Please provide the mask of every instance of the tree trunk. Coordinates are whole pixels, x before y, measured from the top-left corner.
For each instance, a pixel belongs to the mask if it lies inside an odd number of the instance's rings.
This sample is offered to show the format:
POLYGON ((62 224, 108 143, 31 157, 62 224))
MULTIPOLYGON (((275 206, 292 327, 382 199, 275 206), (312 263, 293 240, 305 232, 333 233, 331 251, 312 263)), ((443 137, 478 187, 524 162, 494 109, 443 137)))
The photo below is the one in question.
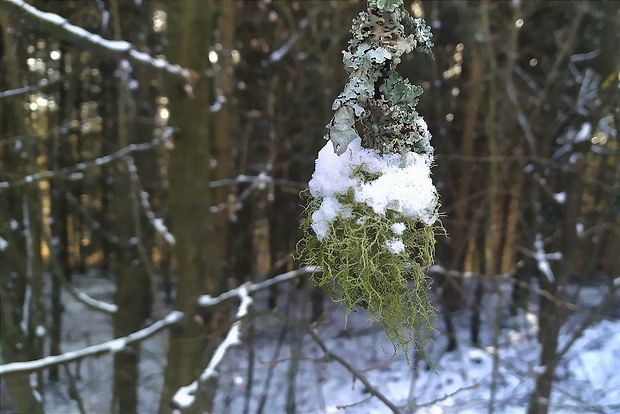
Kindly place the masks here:
MULTIPOLYGON (((230 178, 232 170, 232 159, 231 136, 236 121, 234 109, 236 105, 234 95, 234 85, 235 79, 231 53, 235 48, 235 10, 237 3, 233 1, 215 2, 217 17, 217 36, 216 40, 222 47, 219 53, 214 79, 215 83, 214 88, 216 93, 213 99, 218 109, 215 113, 218 121, 211 124, 213 133, 210 156, 214 163, 209 162, 212 167, 211 180, 230 178)), ((228 239, 229 217, 231 212, 226 208, 216 214, 214 222, 216 236, 218 240, 215 246, 219 249, 218 256, 222 258, 226 257, 226 248, 228 239)), ((217 205, 227 203, 231 194, 230 186, 225 186, 214 189, 212 204, 217 205)))
MULTIPOLYGON (((136 188, 133 178, 138 172, 131 174, 130 169, 136 165, 132 158, 126 158, 116 163, 111 167, 113 180, 112 188, 113 194, 112 207, 114 218, 112 225, 119 240, 115 273, 117 282, 115 301, 118 307, 113 319, 114 334, 116 338, 126 336, 140 329, 150 314, 152 299, 152 295, 149 258, 138 252, 151 242, 142 230, 145 225, 138 200, 140 188, 136 188)), ((111 136, 118 136, 117 148, 120 149, 138 141, 146 141, 152 134, 152 128, 140 126, 137 121, 137 108, 142 102, 137 103, 128 84, 134 73, 118 76, 109 90, 117 92, 107 96, 109 112, 118 123, 109 125, 111 136)), ((113 413, 138 413, 140 343, 135 343, 114 355, 113 413)), ((111 1, 111 13, 115 40, 121 38, 121 21, 127 37, 136 36, 136 28, 142 27, 139 6, 132 1, 111 1)), ((138 89, 149 88, 143 82, 138 89)), ((111 73, 107 78, 114 79, 111 73)))
MULTIPOLYGON (((176 261, 177 281, 175 308, 184 313, 185 317, 180 325, 171 329, 164 383, 160 401, 159 413, 171 412, 172 397, 179 387, 186 385, 197 379, 222 335, 208 333, 216 331, 222 318, 212 311, 201 311, 197 305, 197 299, 202 294, 217 295, 221 288, 220 265, 215 241, 213 217, 209 210, 212 199, 209 184, 211 178, 209 163, 209 108, 208 79, 204 74, 209 66, 208 53, 210 42, 210 29, 213 1, 191 0, 182 3, 174 1, 167 2, 168 20, 169 50, 168 56, 171 61, 194 70, 201 75, 191 89, 189 85, 169 84, 167 88, 170 112, 170 124, 178 128, 170 161, 169 175, 170 189, 170 210, 172 227, 176 240, 174 255, 176 261)), ((187 412, 210 412, 215 385, 210 383, 206 389, 199 388, 196 401, 187 412)))
POLYGON ((558 363, 557 350, 560 331, 566 317, 566 309, 563 305, 566 294, 566 289, 573 267, 574 256, 578 248, 579 242, 575 224, 581 214, 583 182, 582 178, 585 167, 585 156, 581 155, 581 157, 566 174, 563 188, 567 188, 567 194, 566 201, 563 205, 562 217, 560 250, 563 258, 559 262, 555 271, 555 282, 549 283, 541 273, 541 287, 555 297, 553 301, 541 296, 540 324, 541 340, 542 347, 539 365, 544 368, 543 372, 537 375, 534 390, 531 396, 527 414, 547 414, 549 407, 549 401, 552 389, 554 373, 558 363))
MULTIPOLYGON (((24 263, 29 259, 26 255, 26 241, 24 237, 24 218, 23 204, 25 195, 30 191, 26 188, 11 188, 0 191, 0 236, 3 247, 0 251, 0 323, 2 327, 0 331, 0 346, 3 363, 26 361, 34 357, 30 341, 24 329, 30 321, 25 316, 34 308, 26 309, 30 305, 25 299, 27 289, 31 289, 24 263)), ((6 12, 0 10, 0 27, 2 35, 0 39, 0 48, 6 52, 0 62, 0 81, 12 89, 22 86, 18 80, 18 62, 16 57, 24 47, 16 43, 9 29, 11 23, 6 12)), ((8 392, 15 412, 39 414, 43 412, 42 400, 31 384, 29 373, 17 373, 5 377, 8 392)), ((0 124, 7 137, 18 136, 24 133, 26 116, 20 96, 0 101, 0 124)), ((20 156, 3 147, 0 152, 1 164, 5 166, 0 172, 0 181, 10 181, 12 173, 25 173, 29 170, 20 156)), ((25 145, 33 145, 31 141, 25 145)))

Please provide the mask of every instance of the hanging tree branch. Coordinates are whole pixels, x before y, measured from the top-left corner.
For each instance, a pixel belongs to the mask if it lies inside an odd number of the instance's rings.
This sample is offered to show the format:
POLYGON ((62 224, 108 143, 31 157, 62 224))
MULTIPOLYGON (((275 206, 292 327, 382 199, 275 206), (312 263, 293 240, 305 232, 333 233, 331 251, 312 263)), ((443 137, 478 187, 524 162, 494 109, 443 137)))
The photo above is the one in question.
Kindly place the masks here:
POLYGON ((127 59, 131 64, 158 72, 170 78, 183 80, 190 88, 199 77, 195 71, 170 63, 166 59, 154 58, 146 53, 138 51, 129 41, 114 41, 106 39, 99 35, 90 32, 79 26, 71 24, 64 18, 58 14, 40 11, 23 0, 0 0, 0 8, 5 9, 23 18, 26 23, 65 41, 88 50, 96 55, 115 60, 127 59))

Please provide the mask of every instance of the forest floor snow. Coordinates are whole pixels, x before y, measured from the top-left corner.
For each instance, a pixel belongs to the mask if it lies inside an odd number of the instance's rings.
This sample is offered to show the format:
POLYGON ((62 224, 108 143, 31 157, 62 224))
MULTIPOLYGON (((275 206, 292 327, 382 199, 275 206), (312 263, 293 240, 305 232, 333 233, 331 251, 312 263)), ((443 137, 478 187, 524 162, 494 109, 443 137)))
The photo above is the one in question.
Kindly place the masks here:
MULTIPOLYGON (((402 352, 394 354, 381 331, 368 326, 366 311, 351 313, 344 327, 345 311, 327 299, 325 315, 312 327, 329 351, 344 359, 364 375, 371 384, 404 412, 429 413, 525 413, 534 384, 540 350, 537 340, 538 326, 534 312, 515 318, 501 318, 500 330, 494 335, 494 295, 489 295, 489 307, 483 312, 480 338, 481 346, 469 346, 469 313, 465 312, 454 314, 459 348, 451 353, 442 352, 447 344, 439 318, 430 355, 435 364, 435 371, 428 369, 422 361, 416 370, 408 365, 402 352)), ((300 323, 283 324, 283 320, 306 320, 310 304, 301 299, 309 296, 301 290, 282 288, 275 313, 266 309, 266 291, 255 296, 254 334, 249 334, 247 320, 242 329, 242 343, 228 352, 218 369, 219 383, 213 413, 259 412, 280 413, 294 411, 300 413, 385 413, 391 411, 347 370, 334 359, 326 360, 321 349, 300 323)), ((550 413, 593 413, 620 412, 620 320, 609 318, 593 323, 574 343, 557 368, 550 404, 550 413)), ((113 356, 107 355, 70 364, 71 370, 76 375, 79 392, 88 413, 110 413, 113 356)), ((111 317, 87 310, 66 295, 63 351, 75 350, 112 339, 111 317)), ((140 373, 140 413, 156 413, 163 379, 167 333, 163 332, 145 341, 142 347, 140 373)), ((61 414, 78 413, 77 404, 70 399, 66 377, 61 369, 61 380, 55 384, 46 383, 46 413, 61 414)), ((97 299, 110 300, 114 285, 98 278, 97 283, 84 283, 83 289, 97 299)), ((577 314, 562 328, 561 345, 569 340, 584 317, 577 314)))

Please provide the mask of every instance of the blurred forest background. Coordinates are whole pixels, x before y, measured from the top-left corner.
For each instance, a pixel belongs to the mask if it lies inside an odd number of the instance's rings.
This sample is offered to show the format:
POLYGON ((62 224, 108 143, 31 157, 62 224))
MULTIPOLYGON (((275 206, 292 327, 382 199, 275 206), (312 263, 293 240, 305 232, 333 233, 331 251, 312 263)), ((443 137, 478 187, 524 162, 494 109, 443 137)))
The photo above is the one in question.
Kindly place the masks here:
MULTIPOLYGON (((62 354, 67 331, 64 299, 70 295, 85 305, 78 312, 100 312, 110 320, 115 338, 125 337, 158 321, 170 328, 159 405, 161 413, 170 412, 174 392, 197 379, 236 318, 230 301, 206 306, 200 295, 216 296, 247 281, 257 283, 299 268, 294 256, 303 201, 298 195, 311 177, 334 100, 347 81, 340 54, 347 46, 351 19, 367 6, 364 1, 132 0, 28 1, 0 0, 0 295, 2 364, 62 354), (99 284, 113 286, 108 296, 90 297, 79 288, 99 284), (114 42, 99 41, 87 31, 114 42), (62 15, 62 20, 36 10, 62 15)), ((429 270, 439 316, 438 335, 449 339, 441 353, 458 349, 454 316, 467 311, 471 344, 489 345, 480 338, 481 324, 492 323, 498 330, 503 317, 537 309, 540 328, 540 367, 528 411, 545 413, 556 366, 566 349, 557 341, 560 330, 570 313, 583 312, 582 329, 602 318, 620 317, 620 306, 615 296, 620 286, 620 149, 617 128, 620 123, 620 1, 405 1, 406 8, 434 28, 434 60, 410 53, 399 67, 399 73, 425 89, 417 109, 428 123, 437 153, 433 177, 441 195, 443 223, 450 237, 438 238, 436 264, 429 270), (490 320, 480 313, 485 301, 505 281, 512 287, 490 320), (589 309, 574 305, 581 289, 597 285, 601 292, 589 309)), ((67 363, 54 363, 42 368, 19 370, 2 376, 2 410, 36 414, 45 411, 40 399, 48 385, 62 380, 79 402, 74 374, 67 363)), ((114 353, 112 412, 138 412, 140 341, 135 341, 114 353)), ((326 301, 323 293, 308 286, 309 269, 292 274, 283 288, 296 290, 295 299, 309 303, 308 323, 320 320, 326 301)), ((202 382, 193 410, 209 411, 216 388, 212 377, 202 382)), ((275 283, 265 299, 273 309, 279 301, 275 283)))

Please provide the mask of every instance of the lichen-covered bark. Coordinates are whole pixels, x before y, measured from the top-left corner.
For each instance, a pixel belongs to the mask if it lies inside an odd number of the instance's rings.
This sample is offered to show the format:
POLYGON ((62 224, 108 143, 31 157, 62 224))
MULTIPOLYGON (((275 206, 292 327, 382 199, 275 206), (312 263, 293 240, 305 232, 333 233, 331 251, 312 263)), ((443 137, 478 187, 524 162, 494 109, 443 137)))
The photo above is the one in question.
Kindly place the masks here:
POLYGON ((430 29, 422 19, 414 19, 402 8, 402 1, 369 1, 369 8, 354 19, 351 31, 353 36, 348 51, 343 51, 343 63, 349 75, 349 81, 333 103, 334 116, 327 126, 328 132, 325 138, 331 140, 337 154, 341 155, 352 140, 359 136, 355 124, 360 121, 363 126, 363 147, 376 149, 384 153, 402 153, 408 150, 420 153, 432 153, 429 134, 425 124, 416 111, 417 97, 422 94, 422 88, 412 85, 395 71, 402 55, 415 50, 429 53, 432 46, 430 29))

